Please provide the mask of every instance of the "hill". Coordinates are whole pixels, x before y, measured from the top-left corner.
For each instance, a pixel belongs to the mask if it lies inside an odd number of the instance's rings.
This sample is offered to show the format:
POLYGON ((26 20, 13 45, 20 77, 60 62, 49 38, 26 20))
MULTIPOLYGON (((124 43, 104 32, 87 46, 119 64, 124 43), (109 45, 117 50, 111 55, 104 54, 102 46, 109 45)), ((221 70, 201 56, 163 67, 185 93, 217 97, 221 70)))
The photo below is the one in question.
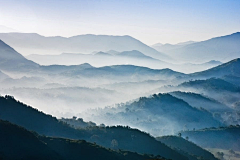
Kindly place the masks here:
POLYGON ((0 69, 5 70, 12 70, 17 68, 18 69, 28 70, 30 67, 30 69, 39 67, 39 65, 25 58, 20 54, 1 40, 0 41, 0 69))
POLYGON ((182 90, 198 93, 203 94, 220 102, 230 107, 232 107, 234 103, 238 102, 239 101, 240 91, 240 87, 224 80, 217 78, 209 78, 211 79, 201 80, 197 80, 181 83, 177 88, 181 89, 182 90))
POLYGON ((1 142, 0 145, 0 158, 4 160, 5 159, 64 159, 68 160, 87 159, 95 160, 100 159, 105 159, 110 160, 114 159, 121 160, 132 160, 159 159, 156 157, 151 157, 148 155, 139 155, 139 154, 126 151, 115 151, 101 147, 95 144, 89 143, 83 140, 74 140, 59 138, 54 138, 50 137, 40 136, 35 133, 30 132, 23 128, 5 121, 0 120, 0 130, 1 128, 0 137, 1 142))
POLYGON ((160 141, 170 147, 173 148, 181 153, 186 153, 184 154, 188 155, 189 160, 196 160, 200 159, 204 160, 217 160, 214 156, 214 155, 193 143, 181 137, 173 136, 165 136, 161 137, 157 137, 156 139, 160 141))
POLYGON ((74 139, 79 140, 86 140, 90 142, 95 142, 99 145, 109 148, 115 148, 123 150, 127 150, 144 154, 160 155, 167 158, 177 160, 186 160, 187 158, 183 156, 161 143, 157 141, 149 135, 136 129, 132 129, 128 127, 123 127, 119 126, 115 127, 107 127, 105 128, 95 127, 87 129, 75 129, 71 127, 65 123, 58 121, 56 118, 38 111, 17 101, 11 96, 7 96, 3 97, 0 97, 0 104, 1 102, 0 111, 0 119, 5 120, 23 127, 31 131, 34 131, 42 135, 57 137, 74 139), (145 147, 149 145, 151 147, 145 147))
POLYGON ((202 78, 201 77, 207 78, 214 77, 222 77, 227 75, 238 76, 239 78, 240 74, 240 71, 239 73, 240 67, 240 58, 239 58, 232 60, 228 62, 212 68, 204 71, 191 74, 191 76, 196 77, 202 78))
POLYGON ((62 159, 59 155, 48 147, 45 143, 41 141, 32 133, 23 128, 5 121, 0 120, 0 131, 1 129, 0 136, 0 142, 1 140, 0 147, 0 159, 6 160, 9 159, 49 159, 47 160, 56 159, 62 159))
POLYGON ((204 96, 200 94, 189 92, 183 92, 177 91, 169 93, 175 97, 182 99, 192 106, 197 108, 201 108, 201 107, 213 113, 216 112, 221 112, 232 111, 232 109, 231 109, 225 105, 215 100, 204 96))
POLYGON ((7 43, 15 48, 24 55, 35 54, 47 54, 45 53, 51 54, 72 53, 91 53, 95 51, 105 51, 114 50, 119 52, 133 50, 137 50, 145 54, 154 58, 163 60, 167 60, 171 59, 166 55, 157 51, 136 39, 132 37, 128 36, 118 36, 96 35, 80 35, 67 38, 58 36, 56 37, 46 37, 39 35, 35 33, 1 33, 0 38, 7 43))
POLYGON ((217 91, 223 91, 236 92, 240 92, 240 87, 237 86, 231 83, 230 83, 218 78, 209 78, 211 79, 201 80, 197 80, 186 82, 183 83, 178 86, 187 87, 203 90, 210 91, 212 90, 217 91))
POLYGON ((240 151, 240 126, 238 125, 234 126, 225 127, 217 128, 208 128, 200 130, 192 131, 186 131, 182 132, 183 137, 184 136, 188 136, 190 140, 204 148, 216 148, 229 150, 231 149, 235 150, 240 151))
POLYGON ((181 130, 187 129, 200 128, 205 128, 205 126, 218 126, 222 124, 211 116, 213 115, 205 110, 194 108, 184 101, 168 94, 162 94, 158 93, 160 94, 155 94, 149 97, 142 97, 135 101, 117 105, 111 108, 107 107, 103 109, 93 110, 87 111, 92 114, 84 113, 83 114, 84 117, 88 116, 87 120, 95 121, 109 125, 114 124, 127 125, 138 128, 142 130, 150 132, 154 136, 174 134, 181 130))

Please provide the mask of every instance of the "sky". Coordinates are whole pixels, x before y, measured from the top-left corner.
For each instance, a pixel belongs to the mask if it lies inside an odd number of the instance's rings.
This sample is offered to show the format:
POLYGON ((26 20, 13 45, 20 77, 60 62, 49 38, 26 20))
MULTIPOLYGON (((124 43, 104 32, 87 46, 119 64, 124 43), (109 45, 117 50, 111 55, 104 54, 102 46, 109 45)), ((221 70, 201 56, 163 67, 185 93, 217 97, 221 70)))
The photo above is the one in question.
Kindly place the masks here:
POLYGON ((240 0, 0 0, 0 32, 5 30, 32 33, 37 33, 46 36, 61 36, 68 37, 76 35, 85 34, 110 35, 129 35, 149 45, 157 43, 169 43, 174 44, 191 40, 196 41, 201 41, 214 37, 226 35, 240 31, 240 0))

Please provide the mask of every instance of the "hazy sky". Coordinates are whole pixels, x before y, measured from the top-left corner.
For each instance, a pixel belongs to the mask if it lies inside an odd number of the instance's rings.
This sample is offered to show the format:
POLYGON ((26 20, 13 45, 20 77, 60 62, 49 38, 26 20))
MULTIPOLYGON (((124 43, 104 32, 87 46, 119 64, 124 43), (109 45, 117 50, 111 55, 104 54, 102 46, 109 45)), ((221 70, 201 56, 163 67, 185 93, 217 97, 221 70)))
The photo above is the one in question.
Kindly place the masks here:
POLYGON ((163 43, 176 43, 191 40, 198 41, 208 39, 212 37, 230 34, 234 32, 240 31, 240 0, 0 0, 0 25, 1 25, 23 32, 35 32, 47 36, 54 36, 58 35, 67 37, 82 34, 96 34, 119 35, 129 35, 134 37, 149 45, 160 42, 163 43))

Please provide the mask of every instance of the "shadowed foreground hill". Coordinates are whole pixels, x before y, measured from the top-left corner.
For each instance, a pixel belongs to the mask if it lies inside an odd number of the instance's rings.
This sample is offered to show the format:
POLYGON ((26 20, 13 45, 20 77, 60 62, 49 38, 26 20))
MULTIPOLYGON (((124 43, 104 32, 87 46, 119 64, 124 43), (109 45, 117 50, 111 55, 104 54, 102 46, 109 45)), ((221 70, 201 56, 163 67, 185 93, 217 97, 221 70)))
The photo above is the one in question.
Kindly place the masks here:
POLYGON ((170 147, 175 149, 176 150, 180 153, 185 154, 189 159, 190 160, 199 160, 197 159, 206 160, 217 160, 214 156, 214 155, 209 152, 206 150, 205 150, 193 143, 180 137, 174 136, 164 136, 162 137, 157 137, 156 139, 160 141, 170 147))
POLYGON ((42 135, 57 137, 86 140, 91 142, 95 142, 99 145, 109 148, 120 149, 127 150, 144 154, 160 155, 169 159, 178 160, 185 160, 188 159, 160 142, 156 141, 154 138, 147 134, 136 129, 132 129, 128 127, 120 127, 122 126, 114 127, 108 127, 104 128, 96 127, 85 129, 75 129, 64 123, 59 121, 54 117, 47 115, 17 101, 13 97, 9 96, 0 97, 0 119, 9 121, 13 123, 23 127, 29 130, 34 131, 42 135))
POLYGON ((100 160, 98 159, 110 160, 114 159, 119 160, 135 160, 158 159, 155 157, 151 157, 148 155, 138 155, 140 154, 124 151, 115 151, 101 147, 97 145, 89 143, 83 140, 72 140, 59 138, 55 138, 40 136, 31 132, 30 132, 23 128, 5 121, 0 120, 0 142, 1 140, 0 147, 0 159, 12 159, 16 160, 17 159, 42 159, 46 160, 50 159, 73 160, 83 159, 100 160))
POLYGON ((0 120, 0 159, 44 159, 48 160, 53 159, 61 159, 61 157, 55 152, 50 149, 46 144, 41 141, 32 133, 28 131, 23 128, 5 121, 0 120))
POLYGON ((228 150, 231 149, 235 150, 240 151, 240 126, 238 125, 234 126, 225 127, 217 128, 209 128, 200 130, 192 131, 186 131, 182 132, 183 137, 188 136, 190 140, 204 148, 217 148, 224 149, 228 150))

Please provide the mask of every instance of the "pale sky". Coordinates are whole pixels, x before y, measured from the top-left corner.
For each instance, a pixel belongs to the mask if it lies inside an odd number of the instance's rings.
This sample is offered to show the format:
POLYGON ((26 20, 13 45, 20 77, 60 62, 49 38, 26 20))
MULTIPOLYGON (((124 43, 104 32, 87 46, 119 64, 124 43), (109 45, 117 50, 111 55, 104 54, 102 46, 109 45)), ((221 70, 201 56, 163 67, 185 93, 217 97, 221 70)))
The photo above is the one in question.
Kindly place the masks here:
POLYGON ((120 35, 129 35, 149 45, 157 43, 177 43, 191 40, 198 41, 205 40, 213 37, 225 35, 240 31, 240 0, 0 0, 0 25, 5 26, 17 31, 31 33, 38 33, 45 36, 64 36, 66 37, 83 34, 120 35))

